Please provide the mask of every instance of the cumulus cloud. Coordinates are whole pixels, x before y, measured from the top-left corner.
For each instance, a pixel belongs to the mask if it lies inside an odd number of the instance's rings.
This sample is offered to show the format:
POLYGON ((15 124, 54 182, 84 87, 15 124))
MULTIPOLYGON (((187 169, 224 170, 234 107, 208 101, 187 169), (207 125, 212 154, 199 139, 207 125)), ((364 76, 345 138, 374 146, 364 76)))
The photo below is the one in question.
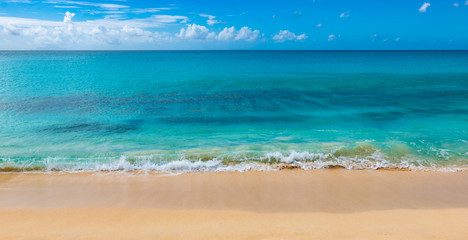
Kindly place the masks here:
POLYGON ((275 40, 278 42, 282 42, 290 40, 301 41, 305 40, 308 36, 306 34, 296 35, 296 34, 291 32, 288 30, 280 30, 279 33, 273 36, 273 40, 275 40))
POLYGON ((455 7, 459 7, 459 3, 453 3, 454 8, 455 7))
POLYGON ((102 19, 79 22, 73 22, 74 13, 66 12, 62 21, 47 21, 35 19, 8 17, 0 17, 0 25, 3 25, 3 33, 14 36, 21 36, 21 40, 38 47, 45 46, 62 46, 71 48, 91 46, 98 46, 118 44, 151 43, 162 41, 168 41, 175 38, 173 34, 161 32, 153 32, 142 29, 149 28, 161 27, 171 23, 181 23, 186 21, 187 17, 178 16, 156 15, 143 19, 124 20, 110 19, 102 19))
POLYGON ((322 23, 318 23, 320 24, 315 25, 315 27, 320 28, 323 26, 322 23))
POLYGON ((340 18, 346 18, 350 16, 350 11, 345 11, 347 12, 343 12, 340 16, 340 18))
POLYGON ((426 2, 424 2, 422 6, 419 8, 419 12, 424 13, 426 12, 428 7, 432 5, 431 4, 426 2))
POLYGON ((196 24, 188 24, 186 28, 182 28, 177 36, 180 38, 186 39, 201 40, 213 39, 217 36, 214 32, 210 32, 207 27, 198 25, 196 24))
MULTIPOLYGON (((28 49, 41 48, 61 48, 68 49, 111 48, 116 45, 127 46, 141 46, 136 44, 175 44, 180 40, 201 41, 236 41, 253 42, 262 38, 260 31, 245 27, 238 29, 234 27, 225 28, 218 33, 205 26, 194 24, 189 24, 185 26, 177 33, 172 33, 155 31, 154 29, 188 22, 188 18, 183 16, 161 15, 154 15, 146 18, 126 19, 126 20, 111 18, 98 19, 85 21, 74 21, 75 14, 67 11, 63 17, 63 21, 49 21, 36 19, 20 18, 0 16, 0 39, 8 42, 19 49, 28 48, 28 49)), ((295 36, 296 40, 302 40, 306 38, 305 34, 301 35, 295 36)), ((143 46, 152 46, 150 45, 140 45, 143 46)))
POLYGON ((204 14, 200 14, 201 18, 202 17, 208 18, 207 23, 210 27, 211 26, 215 24, 220 23, 222 22, 215 19, 216 17, 216 16, 204 14))
POLYGON ((90 28, 74 27, 70 28, 66 27, 62 28, 58 27, 52 28, 46 28, 39 26, 23 30, 23 35, 34 37, 34 43, 38 45, 70 44, 76 44, 85 46, 88 45, 112 45, 126 43, 149 43, 164 40, 169 40, 172 38, 171 34, 167 33, 150 32, 139 28, 128 26, 124 26, 121 28, 108 28, 104 26, 97 26, 90 28))
POLYGON ((236 37, 234 38, 237 40, 253 41, 257 39, 261 33, 257 30, 252 31, 252 29, 247 27, 244 27, 240 29, 236 37))
POLYGON ((67 11, 65 14, 64 19, 64 23, 71 23, 72 21, 72 19, 75 15, 75 13, 71 13, 67 11))
POLYGON ((230 28, 225 27, 218 35, 218 39, 221 40, 227 41, 235 39, 237 32, 234 27, 230 27, 230 28))
POLYGON ((328 41, 332 41, 336 39, 336 35, 334 34, 330 34, 328 37, 328 41))
POLYGON ((187 28, 182 28, 177 36, 180 38, 184 39, 201 40, 213 39, 217 36, 214 32, 210 32, 208 28, 207 27, 195 24, 189 24, 185 27, 187 28))
POLYGON ((254 41, 260 39, 260 31, 256 30, 252 30, 251 28, 247 27, 243 27, 238 30, 234 27, 225 27, 222 31, 217 34, 214 32, 210 31, 207 27, 195 24, 190 24, 183 28, 182 28, 178 34, 175 35, 180 38, 184 39, 201 40, 210 40, 233 41, 254 41))
POLYGON ((217 37, 218 40, 229 41, 237 40, 250 41, 254 41, 260 38, 260 31, 256 30, 252 30, 252 29, 247 27, 243 27, 239 30, 236 30, 234 26, 229 28, 225 27, 221 32, 220 31, 217 37))

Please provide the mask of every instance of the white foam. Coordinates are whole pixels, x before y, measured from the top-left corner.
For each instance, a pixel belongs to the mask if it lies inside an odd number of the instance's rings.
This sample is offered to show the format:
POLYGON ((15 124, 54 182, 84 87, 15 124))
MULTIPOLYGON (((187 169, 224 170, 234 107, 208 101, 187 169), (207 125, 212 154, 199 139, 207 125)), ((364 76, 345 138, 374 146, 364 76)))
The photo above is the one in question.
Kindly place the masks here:
MULTIPOLYGON (((244 153, 238 156, 243 156, 227 162, 215 157, 209 160, 193 159, 187 159, 184 155, 180 154, 177 160, 164 160, 164 156, 159 154, 137 156, 123 155, 118 158, 107 157, 103 158, 46 158, 42 163, 45 171, 128 171, 147 171, 180 172, 221 171, 229 172, 236 171, 241 172, 253 170, 256 171, 272 171, 281 169, 288 166, 306 170, 317 169, 324 169, 332 167, 342 167, 349 170, 356 169, 401 169, 439 171, 458 171, 468 169, 468 166, 464 160, 453 166, 445 165, 426 160, 410 159, 401 159, 395 160, 387 156, 379 150, 378 149, 366 156, 335 156, 334 153, 320 153, 304 151, 274 152, 268 152, 261 155, 252 155, 249 157, 244 153)), ((26 162, 18 162, 3 159, 0 163, 0 167, 17 167, 18 169, 35 166, 32 163, 38 164, 33 160, 26 162)))
POLYGON ((300 152, 291 151, 289 155, 284 155, 283 153, 277 152, 267 153, 264 159, 270 162, 277 161, 307 170, 310 169, 321 169, 338 166, 348 169, 375 169, 388 168, 411 169, 417 169, 419 164, 415 164, 408 161, 390 162, 384 154, 377 150, 370 155, 364 158, 354 157, 335 156, 331 153, 327 154, 320 153, 300 152))
POLYGON ((225 164, 220 160, 215 159, 206 161, 196 160, 198 161, 192 161, 185 159, 167 162, 165 163, 155 163, 148 160, 142 162, 134 163, 133 164, 126 160, 126 156, 122 156, 118 162, 114 162, 102 164, 98 164, 92 169, 99 171, 115 171, 119 170, 124 171, 165 171, 188 172, 211 171, 224 171, 228 172, 233 171, 237 171, 241 172, 256 169, 256 164, 250 164, 246 162, 239 162, 238 164, 228 165, 225 164))

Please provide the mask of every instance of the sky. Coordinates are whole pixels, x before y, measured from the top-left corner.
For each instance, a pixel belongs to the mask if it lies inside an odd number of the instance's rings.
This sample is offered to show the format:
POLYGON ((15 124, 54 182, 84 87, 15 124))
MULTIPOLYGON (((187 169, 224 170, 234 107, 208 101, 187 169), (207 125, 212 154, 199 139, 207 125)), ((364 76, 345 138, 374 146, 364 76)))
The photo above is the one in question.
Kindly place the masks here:
POLYGON ((0 50, 238 50, 290 50, 421 50, 468 49, 468 0, 288 0, 238 0, 234 1, 206 0, 155 0, 151 1, 131 0, 0 0, 0 50))

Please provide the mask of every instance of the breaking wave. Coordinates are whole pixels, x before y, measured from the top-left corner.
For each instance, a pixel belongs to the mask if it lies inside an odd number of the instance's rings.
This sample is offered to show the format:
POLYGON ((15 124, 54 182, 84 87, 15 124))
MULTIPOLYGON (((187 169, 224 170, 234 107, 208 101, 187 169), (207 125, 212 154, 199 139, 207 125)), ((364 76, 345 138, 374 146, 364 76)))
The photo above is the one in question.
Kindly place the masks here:
POLYGON ((468 158, 463 156, 445 161, 438 159, 431 159, 408 155, 395 154, 397 156, 391 156, 369 145, 350 148, 342 148, 328 153, 308 151, 233 152, 201 151, 190 151, 176 153, 150 152, 134 152, 108 157, 84 157, 80 158, 54 157, 22 159, 0 158, 0 172, 45 171, 147 171, 180 172, 221 171, 229 172, 234 171, 272 171, 297 168, 307 170, 318 169, 342 168, 351 170, 374 169, 415 170, 456 171, 468 169, 468 158))

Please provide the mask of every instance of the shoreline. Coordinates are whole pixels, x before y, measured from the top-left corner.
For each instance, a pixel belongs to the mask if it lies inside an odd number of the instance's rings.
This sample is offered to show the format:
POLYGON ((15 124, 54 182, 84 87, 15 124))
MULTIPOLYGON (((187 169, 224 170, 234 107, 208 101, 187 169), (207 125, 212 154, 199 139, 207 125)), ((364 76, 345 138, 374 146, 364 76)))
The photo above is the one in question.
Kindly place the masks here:
POLYGON ((390 238, 407 239, 462 239, 468 237, 468 171, 451 172, 387 171, 364 170, 352 171, 339 169, 317 170, 301 170, 294 169, 271 172, 201 172, 173 175, 153 172, 124 174, 104 173, 66 173, 54 174, 32 173, 0 173, 0 238, 5 239, 311 239, 386 239, 390 238))
POLYGON ((219 163, 212 163, 213 159, 209 161, 185 162, 186 166, 168 166, 163 165, 145 166, 112 166, 105 168, 75 169, 71 168, 58 169, 54 168, 48 169, 47 167, 35 166, 18 167, 16 166, 4 166, 0 167, 0 174, 22 174, 26 173, 37 174, 45 174, 64 173, 68 174, 83 173, 100 173, 105 172, 128 173, 175 173, 179 174, 207 172, 271 172, 285 170, 313 171, 322 170, 336 170, 381 171, 402 171, 425 172, 468 172, 468 165, 464 164, 443 166, 444 165, 436 166, 394 165, 378 166, 378 163, 355 165, 352 163, 342 163, 322 162, 317 165, 313 162, 277 163, 271 163, 269 164, 252 162, 246 165, 239 164, 229 165, 219 165, 219 163), (193 163, 193 166, 188 165, 193 163))

